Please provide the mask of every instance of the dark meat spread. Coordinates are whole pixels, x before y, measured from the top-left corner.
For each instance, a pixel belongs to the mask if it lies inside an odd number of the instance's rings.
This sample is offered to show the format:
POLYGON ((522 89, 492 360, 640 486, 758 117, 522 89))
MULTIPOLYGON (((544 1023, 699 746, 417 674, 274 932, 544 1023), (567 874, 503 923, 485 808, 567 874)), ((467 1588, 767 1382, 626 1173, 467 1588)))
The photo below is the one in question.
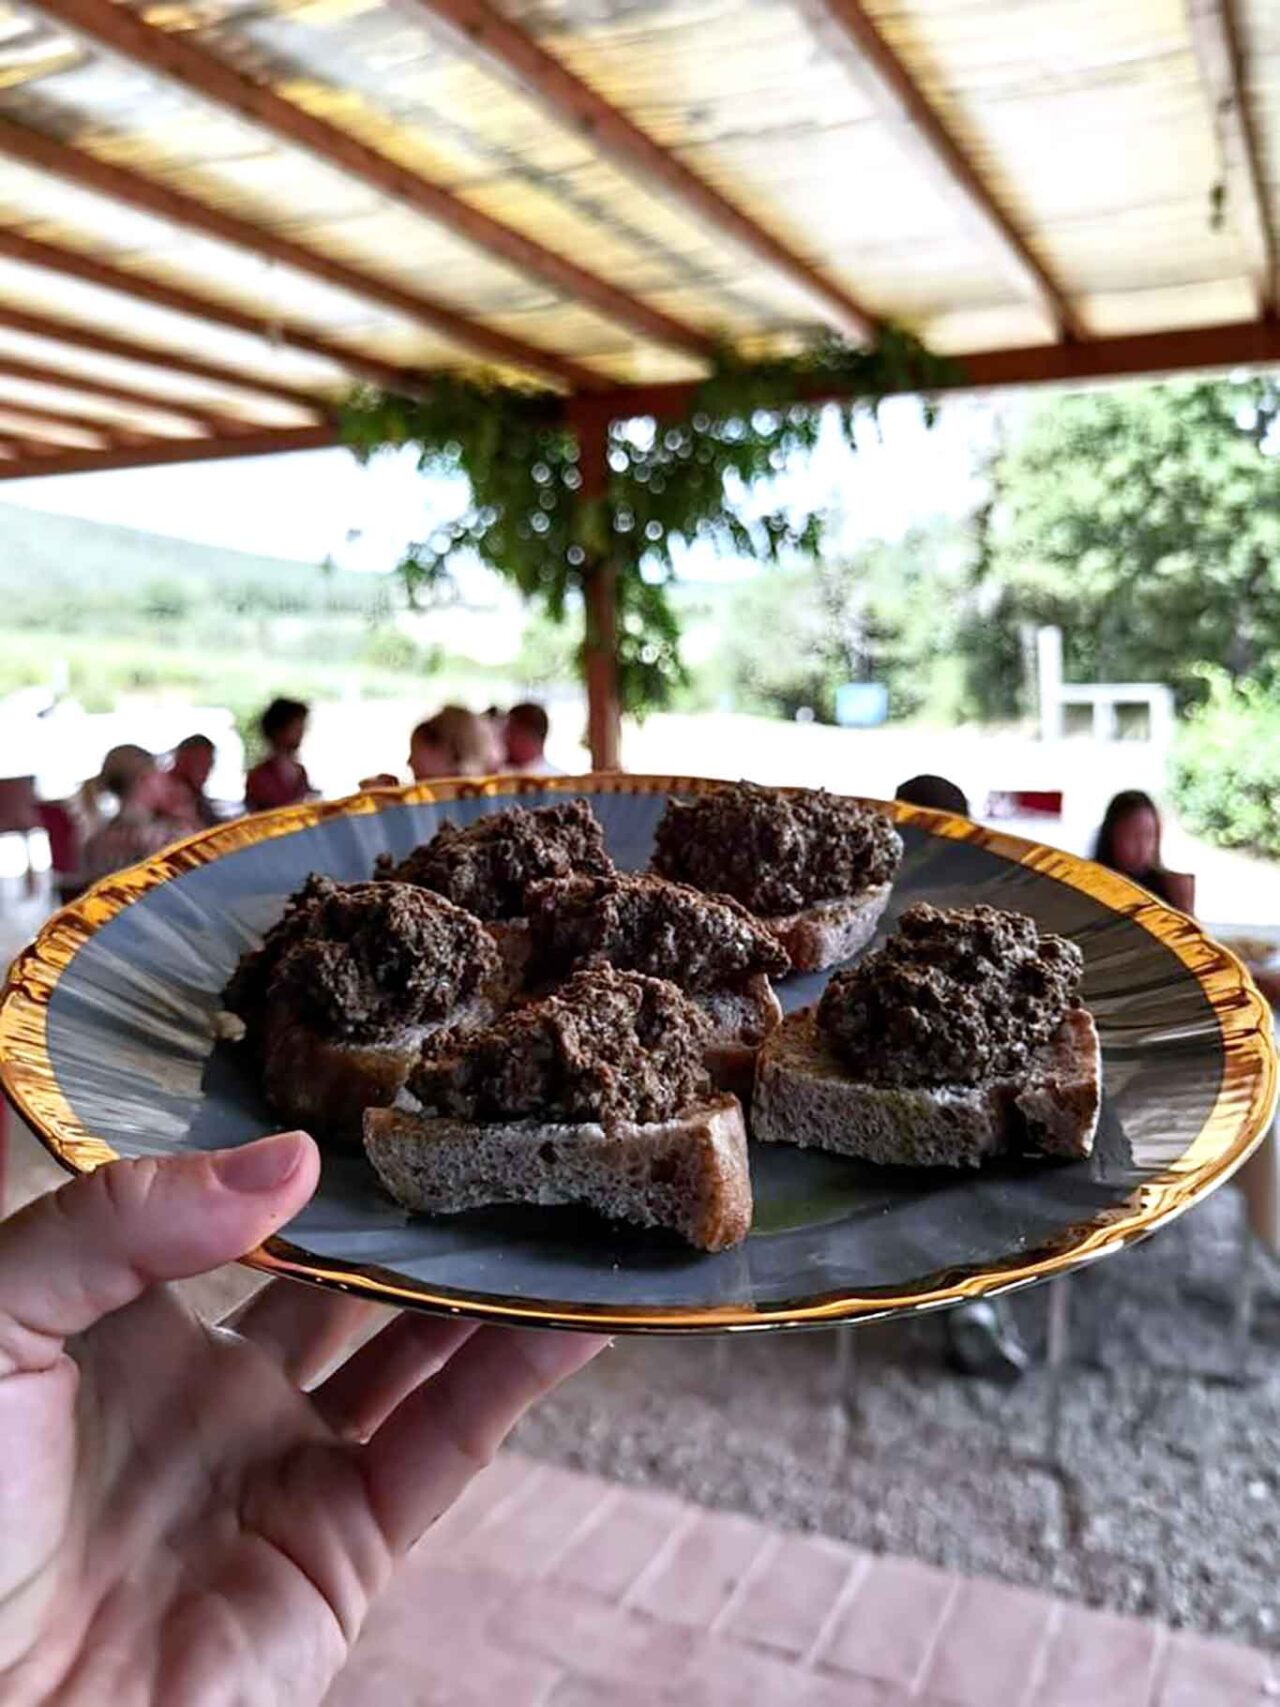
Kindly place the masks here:
POLYGON ((1017 1076, 1026 1069, 1031 1056, 1055 1033, 1068 1009, 1078 1005, 1084 958, 1075 944, 1053 935, 1041 936, 1027 916, 983 906, 949 911, 920 903, 903 912, 896 934, 878 951, 832 977, 818 1007, 818 1024, 843 1063, 860 1079, 887 1085, 969 1085, 1017 1076))
POLYGON ((605 964, 670 980, 689 992, 704 992, 732 987, 759 973, 780 975, 789 968, 788 956, 742 905, 652 875, 577 878, 540 883, 529 890, 533 980, 558 978, 586 965, 605 964))
POLYGON ((404 884, 380 883, 341 884, 314 874, 288 904, 282 918, 268 933, 260 949, 243 957, 227 988, 225 1004, 245 1021, 248 1033, 260 1035, 268 1011, 298 1019, 334 1041, 367 1042, 447 1016, 457 1004, 470 998, 497 967, 497 949, 479 921, 437 896, 404 884))
POLYGON ((890 881, 902 856, 902 842, 888 817, 876 811, 822 791, 787 793, 742 783, 685 802, 672 800, 657 830, 653 869, 666 877, 733 897, 760 916, 785 915, 821 901, 847 897, 890 881))
POLYGON ((585 800, 579 799, 537 808, 510 810, 480 818, 469 826, 443 825, 434 838, 394 866, 387 857, 380 861, 375 875, 435 891, 480 918, 491 921, 524 917, 526 888, 533 882, 577 874, 605 876, 615 869, 605 847, 602 828, 585 800))
POLYGON ((674 1116, 704 1098, 709 1088, 702 1060, 709 1025, 697 1008, 671 983, 601 967, 576 974, 553 996, 512 1009, 490 1028, 472 1032, 448 1031, 429 1036, 408 1084, 427 1112, 481 1122, 527 1119, 562 1122, 660 1121, 674 1116))

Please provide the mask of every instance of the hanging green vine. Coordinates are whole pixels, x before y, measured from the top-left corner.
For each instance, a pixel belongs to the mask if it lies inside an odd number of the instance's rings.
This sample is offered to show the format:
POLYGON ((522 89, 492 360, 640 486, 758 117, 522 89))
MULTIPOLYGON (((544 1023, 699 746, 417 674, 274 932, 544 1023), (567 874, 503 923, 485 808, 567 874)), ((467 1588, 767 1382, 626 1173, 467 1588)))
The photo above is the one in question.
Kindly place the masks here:
POLYGON ((363 460, 387 446, 416 446, 420 468, 435 475, 464 474, 470 483, 470 501, 460 517, 438 523, 427 538, 412 545, 399 568, 412 598, 446 582, 453 556, 468 549, 559 622, 592 564, 607 559, 618 567, 619 684, 624 709, 637 712, 663 705, 682 678, 678 623, 667 594, 679 550, 703 540, 759 560, 774 563, 794 551, 819 551, 824 517, 778 510, 755 518, 742 515, 733 501, 754 484, 780 474, 794 455, 816 445, 822 409, 805 399, 826 393, 847 398, 837 411, 846 440, 853 445, 856 417, 874 413, 886 395, 930 391, 955 379, 952 365, 931 355, 910 335, 890 327, 865 349, 826 339, 798 355, 751 361, 724 348, 681 421, 615 421, 609 431, 607 496, 597 504, 581 503, 578 446, 559 397, 482 380, 440 374, 422 400, 362 391, 343 408, 343 438, 363 460))

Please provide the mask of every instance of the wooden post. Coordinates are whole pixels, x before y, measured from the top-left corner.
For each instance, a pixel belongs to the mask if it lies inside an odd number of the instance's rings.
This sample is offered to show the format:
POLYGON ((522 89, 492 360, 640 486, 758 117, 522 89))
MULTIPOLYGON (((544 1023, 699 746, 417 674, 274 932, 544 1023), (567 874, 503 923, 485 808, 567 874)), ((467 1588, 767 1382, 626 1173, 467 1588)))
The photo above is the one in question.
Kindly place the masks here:
MULTIPOLYGON (((621 725, 618 677, 617 566, 605 556, 584 565, 585 640, 584 659, 588 709, 588 740, 593 768, 599 772, 621 769, 621 725)), ((608 415, 601 410, 579 409, 574 412, 579 445, 580 502, 587 503, 603 499, 607 491, 608 415)))

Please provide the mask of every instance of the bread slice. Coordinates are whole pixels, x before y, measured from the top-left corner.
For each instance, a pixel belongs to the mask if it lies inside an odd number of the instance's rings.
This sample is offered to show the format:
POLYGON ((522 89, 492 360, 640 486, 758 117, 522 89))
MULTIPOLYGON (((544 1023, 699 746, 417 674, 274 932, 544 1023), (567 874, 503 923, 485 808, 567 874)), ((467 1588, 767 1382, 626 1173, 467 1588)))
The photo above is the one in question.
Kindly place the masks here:
POLYGON ((723 1094, 668 1121, 646 1124, 562 1124, 530 1120, 488 1125, 412 1113, 402 1108, 369 1108, 364 1119, 364 1148, 383 1185, 404 1208, 423 1213, 451 1213, 499 1203, 586 1204, 605 1215, 643 1225, 670 1227, 698 1248, 714 1253, 742 1242, 751 1226, 752 1200, 745 1128, 740 1104, 723 1094))
POLYGON ((474 998, 436 1025, 407 1028, 395 1036, 368 1045, 331 1040, 290 1015, 271 1016, 266 1025, 262 1064, 264 1089, 273 1108, 292 1124, 330 1142, 354 1148, 360 1144, 365 1109, 390 1105, 400 1092, 429 1032, 443 1025, 484 1025, 492 1020, 497 1010, 491 995, 474 998))
POLYGON ((706 1067, 716 1088, 735 1095, 745 1102, 750 1097, 754 1081, 756 1060, 761 1044, 781 1024, 782 1010, 767 975, 757 974, 737 988, 695 993, 691 998, 712 1023, 713 1033, 705 1055, 706 1067))
POLYGON ((793 971, 804 972, 820 970, 852 957, 871 940, 889 899, 892 884, 882 884, 850 897, 820 902, 788 915, 761 917, 760 921, 772 932, 790 957, 793 971))
POLYGON ((757 1140, 818 1148, 875 1163, 908 1166, 977 1166, 992 1156, 1029 1150, 1060 1157, 1081 1158, 1090 1155, 1100 1108, 1101 1060, 1097 1030, 1087 1010, 1070 1009, 1054 1037, 1038 1052, 1021 1078, 977 1086, 921 1087, 884 1086, 854 1081, 827 1045, 810 1008, 789 1016, 760 1052, 752 1111, 752 1134, 757 1140))

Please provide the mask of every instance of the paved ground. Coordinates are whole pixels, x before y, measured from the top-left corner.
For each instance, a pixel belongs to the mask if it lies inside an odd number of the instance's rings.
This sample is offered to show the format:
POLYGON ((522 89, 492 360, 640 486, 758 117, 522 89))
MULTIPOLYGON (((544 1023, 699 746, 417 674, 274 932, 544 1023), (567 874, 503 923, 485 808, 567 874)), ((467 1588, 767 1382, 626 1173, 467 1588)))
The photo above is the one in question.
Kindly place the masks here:
MULTIPOLYGON (((866 1327, 851 1336, 856 1363, 837 1403, 832 1334, 749 1338, 720 1343, 625 1340, 526 1422, 517 1441, 532 1454, 630 1483, 662 1486, 705 1505, 755 1515, 778 1524, 1070 1596, 1081 1602, 1280 1648, 1275 1568, 1280 1552, 1280 1272, 1266 1264, 1247 1383, 1234 1381, 1227 1304, 1238 1275, 1240 1203, 1230 1188, 1138 1250, 1109 1259, 1071 1280, 1073 1360, 1059 1386, 1042 1366, 1013 1388, 951 1374, 944 1361, 940 1320, 866 1327)), ((1047 1294, 1042 1288, 1010 1302, 1030 1341, 1042 1338, 1047 1294)))
POLYGON ((628 1489, 507 1454, 497 1461, 418 1549, 392 1596, 377 1610, 325 1707, 767 1707, 1255 1707, 1280 1693, 1280 1680, 1268 1656, 1244 1647, 1171 1632, 1156 1624, 1073 1607, 1047 1596, 816 1538, 780 1534, 749 1518, 701 1511, 666 1494, 628 1489))

